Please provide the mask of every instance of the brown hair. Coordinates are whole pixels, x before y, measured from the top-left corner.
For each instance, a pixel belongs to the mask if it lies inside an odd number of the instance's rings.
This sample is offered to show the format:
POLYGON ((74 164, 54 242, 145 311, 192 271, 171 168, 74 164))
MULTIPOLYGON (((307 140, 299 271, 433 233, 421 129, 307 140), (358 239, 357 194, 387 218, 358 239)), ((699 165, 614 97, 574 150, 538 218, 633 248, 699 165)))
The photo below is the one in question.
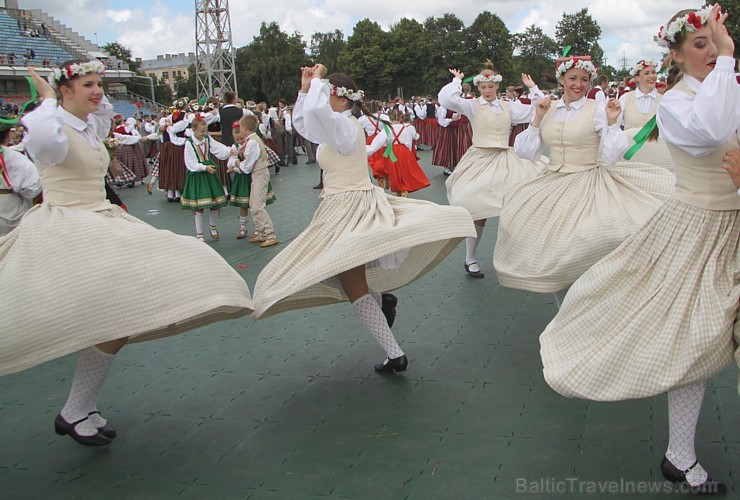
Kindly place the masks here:
MULTIPOLYGON (((81 77, 81 75, 74 75, 68 79, 62 74, 61 78, 56 82, 56 93, 61 101, 62 96, 61 91, 61 87, 66 87, 71 88, 72 82, 77 79, 81 77)), ((82 65, 90 61, 83 59, 73 59, 62 62, 57 68, 61 69, 74 64, 82 65)))
POLYGON ((484 66, 479 73, 481 75, 487 76, 492 75, 498 75, 499 73, 494 70, 494 66, 493 62, 489 59, 486 59, 484 66))
MULTIPOLYGON (((336 87, 344 87, 355 92, 359 91, 358 87, 352 78, 345 74, 341 73, 333 73, 327 77, 329 82, 336 87)), ((361 101, 350 101, 353 105, 351 109, 354 116, 362 114, 376 118, 367 106, 361 101)))
POLYGON ((199 116, 198 115, 191 123, 191 128, 194 129, 201 127, 199 126, 201 125, 207 128, 208 126, 206 120, 199 116))
POLYGON ((226 104, 234 104, 236 100, 236 93, 232 91, 226 91, 223 95, 223 102, 226 104))
POLYGON ((244 129, 245 131, 249 130, 250 131, 257 131, 259 124, 259 122, 256 116, 252 115, 245 115, 240 119, 239 123, 240 129, 244 129))

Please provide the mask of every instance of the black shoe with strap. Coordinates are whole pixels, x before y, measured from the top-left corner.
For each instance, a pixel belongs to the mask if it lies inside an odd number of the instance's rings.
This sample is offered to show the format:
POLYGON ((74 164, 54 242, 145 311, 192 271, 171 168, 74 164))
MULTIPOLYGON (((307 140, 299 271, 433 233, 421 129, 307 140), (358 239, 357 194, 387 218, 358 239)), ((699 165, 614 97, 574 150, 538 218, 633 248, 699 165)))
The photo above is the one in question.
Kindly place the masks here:
MULTIPOLYGON (((107 438, 112 439, 117 436, 117 432, 111 424, 107 422, 102 428, 98 428, 98 432, 107 438)), ((87 417, 94 415, 94 414, 101 415, 100 411, 96 410, 89 413, 87 417)))
POLYGON ((408 365, 408 361, 407 356, 403 355, 394 359, 387 358, 383 363, 375 364, 375 371, 379 373, 385 373, 402 372, 406 370, 408 365))
POLYGON ((685 470, 681 470, 674 466, 665 455, 660 464, 661 473, 666 480, 676 483, 678 483, 692 493, 704 495, 725 493, 727 489, 726 484, 718 480, 712 479, 708 474, 706 480, 702 483, 698 485, 692 485, 687 481, 686 476, 698 463, 698 461, 685 470))
POLYGON ((470 264, 470 265, 466 263, 464 266, 466 272, 471 276, 475 278, 484 278, 484 275, 480 270, 476 271, 470 269, 470 267, 474 264, 478 264, 475 262, 470 264))
POLYGON ((111 440, 107 437, 101 434, 99 429, 97 433, 91 436, 86 436, 78 434, 75 429, 76 425, 88 419, 89 415, 81 419, 71 423, 67 422, 61 415, 61 413, 55 418, 54 425, 56 434, 61 436, 68 435, 80 444, 90 446, 102 446, 110 444, 111 440))

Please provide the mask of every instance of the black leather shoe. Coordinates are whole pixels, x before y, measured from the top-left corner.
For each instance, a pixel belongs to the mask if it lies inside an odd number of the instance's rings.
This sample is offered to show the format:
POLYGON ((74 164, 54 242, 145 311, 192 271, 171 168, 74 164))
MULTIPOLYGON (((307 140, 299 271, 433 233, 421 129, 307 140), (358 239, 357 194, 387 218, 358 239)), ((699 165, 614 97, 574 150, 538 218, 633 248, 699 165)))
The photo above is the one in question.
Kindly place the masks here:
POLYGON ((396 296, 392 294, 388 293, 382 293, 382 303, 381 307, 382 311, 386 318, 389 328, 393 326, 396 316, 396 308, 398 300, 396 296))
POLYGON ((381 373, 404 372, 407 368, 408 362, 407 356, 403 355, 399 357, 391 359, 387 358, 383 363, 376 364, 374 368, 376 372, 381 373))
POLYGON ((55 433, 61 436, 68 434, 74 440, 83 445, 92 446, 101 446, 110 444, 111 440, 100 433, 90 436, 84 436, 80 435, 75 431, 74 427, 78 424, 88 419, 88 416, 73 423, 68 423, 59 413, 54 421, 55 433))
POLYGON ((321 183, 313 187, 313 189, 323 189, 323 183, 321 183))
POLYGON ((484 278, 484 274, 480 271, 471 271, 470 269, 470 265, 466 264, 463 266, 465 267, 465 271, 471 276, 475 278, 484 278))
MULTIPOLYGON (((117 437, 117 432, 113 426, 108 423, 102 427, 98 428, 98 432, 104 436, 110 439, 117 437)), ((96 411, 88 413, 88 417, 94 414, 100 415, 100 411, 96 411)))
POLYGON ((698 461, 684 471, 677 468, 664 456, 660 465, 661 473, 666 480, 676 483, 680 483, 680 485, 695 494, 700 494, 704 495, 725 493, 727 488, 725 484, 708 476, 704 483, 695 486, 690 484, 686 479, 686 474, 697 465, 698 461))

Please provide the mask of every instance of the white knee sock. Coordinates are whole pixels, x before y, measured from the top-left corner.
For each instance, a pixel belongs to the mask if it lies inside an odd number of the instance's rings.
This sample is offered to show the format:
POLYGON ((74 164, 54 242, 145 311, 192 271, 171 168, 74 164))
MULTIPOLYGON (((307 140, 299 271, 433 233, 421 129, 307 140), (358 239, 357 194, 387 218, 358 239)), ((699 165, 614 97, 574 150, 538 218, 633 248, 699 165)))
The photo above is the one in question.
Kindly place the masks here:
POLYGON ((219 211, 217 210, 211 210, 210 213, 210 226, 215 227, 216 227, 217 217, 218 219, 219 211))
POLYGON ((179 190, 175 190, 175 196, 176 198, 180 198, 181 196, 181 192, 179 190))
POLYGON ((175 197, 175 193, 174 190, 167 190, 167 197, 171 199, 175 197))
POLYGON ((241 229, 245 230, 247 229, 248 217, 246 216, 239 216, 239 221, 241 228, 241 229))
POLYGON ((223 185, 222 186, 224 193, 225 196, 228 196, 229 194, 227 186, 225 184, 223 185))
POLYGON ((196 234, 203 234, 203 227, 202 212, 197 212, 197 210, 194 214, 194 218, 196 231, 196 234))
POLYGON ((560 309, 570 287, 568 287, 553 293, 555 297, 557 308, 560 309))
MULTIPOLYGON (((68 399, 60 414, 70 424, 85 417, 91 412, 96 410, 97 398, 103 383, 109 371, 115 355, 105 353, 94 346, 85 350, 78 361, 68 399)), ((89 419, 77 425, 75 429, 79 434, 87 436, 96 435, 98 426, 105 425, 105 420, 100 417, 89 419)))
MULTIPOLYGON (((705 391, 705 384, 704 382, 668 392, 669 436, 669 442, 666 456, 672 464, 683 471, 687 470, 696 462, 695 447, 695 433, 705 391)), ((699 463, 686 474, 688 482, 693 485, 698 485, 706 481, 708 475, 699 463)))
POLYGON ((363 323, 375 339, 382 347, 390 359, 399 357, 404 354, 388 326, 388 324, 379 304, 372 295, 366 294, 353 303, 353 307, 363 323))
POLYGON ((372 296, 378 304, 382 307, 382 294, 379 293, 371 289, 368 289, 368 294, 372 296))
POLYGON ((484 227, 482 226, 475 225, 477 236, 475 237, 470 237, 466 238, 466 264, 469 265, 477 261, 476 256, 477 247, 483 233, 484 227))

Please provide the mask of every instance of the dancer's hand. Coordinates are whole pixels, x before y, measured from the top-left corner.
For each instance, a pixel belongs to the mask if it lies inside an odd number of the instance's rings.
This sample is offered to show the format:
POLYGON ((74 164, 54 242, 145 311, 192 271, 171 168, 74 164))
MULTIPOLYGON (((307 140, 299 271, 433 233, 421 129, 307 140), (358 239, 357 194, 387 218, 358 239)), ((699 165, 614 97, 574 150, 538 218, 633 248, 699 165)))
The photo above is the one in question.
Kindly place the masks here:
POLYGON ((728 13, 723 13, 720 17, 721 7, 717 2, 713 7, 709 14, 708 25, 711 33, 712 39, 717 48, 717 55, 733 57, 735 46, 733 39, 728 33, 725 22, 728 17, 728 13))
POLYGON ((728 172, 733 182, 738 189, 740 189, 740 150, 731 150, 726 153, 723 158, 723 163, 722 167, 728 172))
POLYGON ((522 73, 521 76, 522 82, 526 87, 530 89, 536 86, 536 84, 529 74, 522 73))
POLYGON ((301 86, 300 93, 307 93, 309 90, 311 81, 313 78, 315 70, 315 67, 301 67, 301 86))
POLYGON ((465 74, 457 69, 449 69, 449 72, 452 74, 454 78, 459 78, 457 79, 463 80, 465 74))
POLYGON ((608 121, 608 125, 614 125, 619 117, 621 113, 621 106, 618 100, 610 98, 605 108, 608 121))
POLYGON ((314 66, 315 70, 314 77, 316 78, 325 79, 328 73, 328 70, 324 65, 319 63, 314 66))
POLYGON ((530 125, 534 127, 539 127, 541 121, 544 116, 549 110, 552 102, 553 98, 549 96, 537 101, 535 105, 535 117, 530 125))
POLYGON ((206 172, 210 174, 214 174, 218 172, 217 171, 215 167, 211 165, 207 165, 206 168, 206 172))
POLYGON ((39 76, 37 72, 31 67, 26 67, 29 73, 35 87, 37 91, 39 99, 42 100, 47 98, 52 99, 56 99, 56 93, 47 80, 46 80, 39 76))

